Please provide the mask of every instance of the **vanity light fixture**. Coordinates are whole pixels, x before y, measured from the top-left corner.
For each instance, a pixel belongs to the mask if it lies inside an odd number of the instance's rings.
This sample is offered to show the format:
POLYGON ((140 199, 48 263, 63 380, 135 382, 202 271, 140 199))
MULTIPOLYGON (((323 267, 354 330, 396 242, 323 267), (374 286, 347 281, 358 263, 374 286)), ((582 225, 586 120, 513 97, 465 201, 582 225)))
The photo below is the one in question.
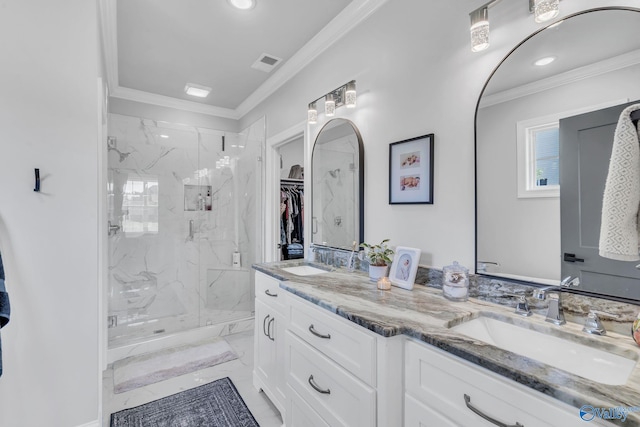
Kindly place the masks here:
POLYGON ((308 122, 309 124, 313 124, 317 123, 317 119, 318 115, 317 108, 315 100, 314 102, 310 103, 308 109, 308 122))
POLYGON ((533 10, 535 18, 535 22, 540 23, 546 22, 558 16, 559 12, 559 0, 530 0, 530 10, 533 10))
POLYGON ((324 112, 326 117, 334 117, 336 109, 344 105, 348 108, 355 108, 357 101, 356 84, 355 80, 353 80, 331 91, 311 102, 308 106, 308 124, 316 124, 318 120, 318 112, 317 107, 318 101, 324 100, 324 112))
POLYGON ((470 28, 471 44, 471 50, 474 52, 478 52, 484 50, 489 47, 489 35, 490 31, 489 28, 488 11, 489 3, 477 9, 470 13, 471 24, 470 28))
POLYGON ((357 96, 356 91, 355 81, 352 81, 346 84, 345 93, 345 104, 347 108, 355 108, 356 106, 356 100, 357 96))
POLYGON ((229 4, 238 9, 245 10, 249 10, 255 7, 256 3, 256 0, 228 0, 229 4))
POLYGON ((325 114, 327 117, 331 117, 335 115, 336 102, 332 93, 330 93, 325 95, 325 114))
MULTIPOLYGON (((489 41, 490 29, 488 13, 489 9, 502 0, 492 0, 476 9, 470 13, 470 24, 471 50, 474 52, 479 52, 489 47, 489 41)), ((558 16, 559 12, 559 4, 560 0, 529 0, 529 12, 534 14, 535 22, 540 23, 546 22, 558 16)))
POLYGON ((184 89, 185 93, 189 95, 202 98, 206 98, 209 94, 212 88, 192 83, 187 83, 184 89))

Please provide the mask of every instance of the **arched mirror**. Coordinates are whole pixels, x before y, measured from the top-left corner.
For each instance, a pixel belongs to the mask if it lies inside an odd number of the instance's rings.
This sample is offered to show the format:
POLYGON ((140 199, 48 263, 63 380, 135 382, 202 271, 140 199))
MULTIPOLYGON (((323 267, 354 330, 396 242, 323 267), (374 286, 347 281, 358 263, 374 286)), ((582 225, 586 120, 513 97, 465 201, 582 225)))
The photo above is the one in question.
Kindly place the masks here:
POLYGON ((364 239, 364 218, 363 211, 364 189, 364 149, 361 136, 356 126, 350 121, 343 119, 333 119, 322 128, 315 141, 312 154, 312 242, 317 245, 323 245, 351 250, 353 242, 361 243, 364 239))
POLYGON ((640 271, 632 265, 615 264, 607 270, 600 266, 597 254, 602 199, 616 120, 623 105, 640 99, 640 8, 601 8, 576 14, 531 36, 511 52, 496 69, 488 81, 479 100, 476 115, 476 204, 477 237, 476 241, 477 269, 479 274, 512 278, 543 284, 558 284, 565 276, 579 277, 582 283, 576 289, 599 294, 640 300, 640 271), (578 247, 568 249, 566 245, 571 238, 577 242, 578 247), (623 269, 626 277, 620 281, 614 276, 623 269))

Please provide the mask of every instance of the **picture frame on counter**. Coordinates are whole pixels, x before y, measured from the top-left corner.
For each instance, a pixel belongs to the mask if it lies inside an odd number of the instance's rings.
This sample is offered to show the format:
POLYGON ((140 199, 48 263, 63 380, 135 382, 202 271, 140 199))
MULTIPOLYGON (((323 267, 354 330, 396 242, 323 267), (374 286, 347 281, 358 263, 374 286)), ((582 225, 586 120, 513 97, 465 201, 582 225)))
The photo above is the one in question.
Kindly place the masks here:
POLYGON ((434 133, 417 137, 389 144, 389 204, 433 204, 434 150, 434 133))
POLYGON ((389 279, 394 286, 409 290, 413 289, 414 284, 421 253, 421 249, 398 246, 395 250, 395 254, 389 273, 389 279))

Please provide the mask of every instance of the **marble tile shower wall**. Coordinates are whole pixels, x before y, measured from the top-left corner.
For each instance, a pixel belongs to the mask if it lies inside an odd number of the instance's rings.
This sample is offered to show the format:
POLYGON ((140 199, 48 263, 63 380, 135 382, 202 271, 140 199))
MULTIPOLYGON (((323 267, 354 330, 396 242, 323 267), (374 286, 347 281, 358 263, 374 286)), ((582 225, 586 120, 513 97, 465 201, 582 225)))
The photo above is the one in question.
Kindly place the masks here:
POLYGON ((110 342, 144 338, 158 332, 172 332, 249 317, 253 310, 253 288, 249 266, 256 261, 258 228, 257 221, 257 198, 260 176, 259 156, 262 144, 260 133, 249 130, 241 134, 232 134, 211 130, 167 124, 133 117, 111 114, 109 118, 108 181, 108 217, 112 230, 109 237, 109 290, 110 342), (242 264, 239 269, 232 266, 233 253, 238 250, 242 264), (222 141, 223 134, 225 139, 223 152, 222 141))

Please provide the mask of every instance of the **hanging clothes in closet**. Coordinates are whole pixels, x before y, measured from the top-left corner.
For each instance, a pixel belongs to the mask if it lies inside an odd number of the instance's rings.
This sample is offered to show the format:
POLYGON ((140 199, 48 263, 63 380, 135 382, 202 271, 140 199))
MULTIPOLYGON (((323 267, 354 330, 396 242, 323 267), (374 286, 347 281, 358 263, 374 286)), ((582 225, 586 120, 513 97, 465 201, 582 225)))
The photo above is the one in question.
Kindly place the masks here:
POLYGON ((304 192, 302 182, 298 182, 291 180, 282 180, 280 202, 281 225, 280 242, 282 250, 282 259, 295 259, 304 257, 304 249, 303 234, 304 226, 303 222, 304 214, 304 205, 303 198, 304 192))

